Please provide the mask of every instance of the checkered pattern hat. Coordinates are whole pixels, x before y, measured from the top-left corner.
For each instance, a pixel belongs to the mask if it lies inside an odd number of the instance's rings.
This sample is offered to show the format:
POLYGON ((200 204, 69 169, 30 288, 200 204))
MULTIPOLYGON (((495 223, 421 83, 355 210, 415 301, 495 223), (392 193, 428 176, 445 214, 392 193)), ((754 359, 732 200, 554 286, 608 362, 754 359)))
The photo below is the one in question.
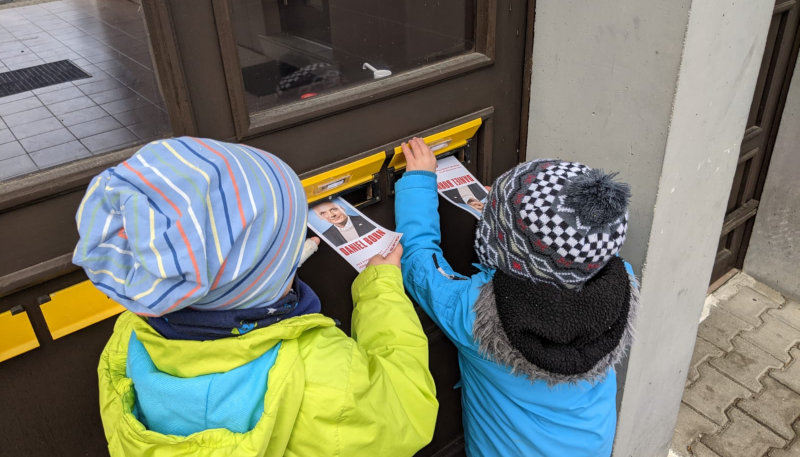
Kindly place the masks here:
POLYGON ((615 174, 607 174, 579 163, 548 159, 523 163, 501 175, 494 183, 476 233, 475 249, 482 264, 501 270, 516 278, 533 281, 543 281, 570 288, 580 287, 600 270, 619 250, 625 239, 628 218, 627 205, 630 195, 629 185, 613 181, 615 174))
POLYGON ((281 78, 278 83, 277 92, 280 95, 300 95, 305 92, 322 91, 337 86, 341 83, 342 77, 341 73, 332 65, 324 62, 320 62, 307 65, 281 78))

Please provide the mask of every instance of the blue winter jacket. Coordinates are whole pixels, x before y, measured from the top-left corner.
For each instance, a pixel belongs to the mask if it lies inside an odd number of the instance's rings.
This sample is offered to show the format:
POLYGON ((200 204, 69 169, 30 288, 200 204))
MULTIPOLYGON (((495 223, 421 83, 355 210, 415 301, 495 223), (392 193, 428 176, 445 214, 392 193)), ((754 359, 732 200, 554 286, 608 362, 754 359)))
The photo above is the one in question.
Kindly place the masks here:
POLYGON ((467 454, 472 457, 546 456, 551 457, 603 457, 611 454, 616 424, 616 376, 612 367, 602 381, 593 384, 587 381, 550 387, 543 381, 532 382, 524 376, 512 374, 509 369, 482 356, 472 332, 475 319, 473 307, 482 286, 493 279, 494 270, 478 265, 480 272, 468 278, 455 273, 444 258, 440 246, 440 231, 436 176, 431 172, 411 171, 397 182, 395 207, 397 230, 403 233, 402 271, 407 291, 457 347, 461 374, 463 422, 467 454))

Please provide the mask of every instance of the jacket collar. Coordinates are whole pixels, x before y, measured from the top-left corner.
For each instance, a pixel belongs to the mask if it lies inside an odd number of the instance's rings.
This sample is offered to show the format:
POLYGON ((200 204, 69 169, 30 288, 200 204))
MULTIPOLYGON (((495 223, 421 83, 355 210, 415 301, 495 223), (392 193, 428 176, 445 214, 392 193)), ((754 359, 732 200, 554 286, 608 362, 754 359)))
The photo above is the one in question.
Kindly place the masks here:
POLYGON ((171 340, 163 337, 141 317, 133 315, 130 320, 131 330, 135 331, 139 340, 145 348, 158 369, 173 376, 186 377, 193 377, 211 373, 228 371, 248 363, 268 350, 280 341, 296 339, 306 331, 316 327, 330 327, 335 325, 333 320, 320 314, 307 314, 296 317, 259 329, 254 330, 234 338, 225 338, 207 341, 171 340))
POLYGON ((493 280, 484 285, 474 306, 476 317, 472 332, 478 342, 481 353, 532 380, 543 380, 552 385, 563 382, 574 383, 585 380, 593 382, 603 379, 611 367, 620 361, 632 342, 633 326, 639 305, 638 289, 628 278, 621 260, 617 259, 620 269, 608 270, 605 275, 599 274, 593 283, 589 283, 573 297, 562 297, 558 290, 541 290, 541 288, 554 286, 538 284, 514 284, 514 291, 505 290, 498 298, 497 285, 508 288, 504 281, 493 280), (602 325, 596 325, 598 309, 611 314, 602 325), (585 320, 575 327, 574 316, 585 320), (611 299, 612 303, 598 302, 611 299))

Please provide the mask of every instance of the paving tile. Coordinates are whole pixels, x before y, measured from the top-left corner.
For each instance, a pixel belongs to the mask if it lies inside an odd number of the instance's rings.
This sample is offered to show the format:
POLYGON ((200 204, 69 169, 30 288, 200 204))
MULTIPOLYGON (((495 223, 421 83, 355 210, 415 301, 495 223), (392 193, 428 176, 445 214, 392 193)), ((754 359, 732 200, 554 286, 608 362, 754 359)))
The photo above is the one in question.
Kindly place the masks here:
POLYGON ((775 449, 770 452, 769 457, 800 457, 800 420, 794 424, 794 432, 796 437, 794 441, 787 448, 783 449, 775 449))
POLYGON ((171 136, 171 125, 166 120, 159 123, 150 123, 152 122, 141 123, 129 126, 126 127, 133 132, 136 136, 145 141, 171 136))
POLYGON ((126 63, 120 66, 104 69, 105 72, 111 75, 121 82, 129 86, 145 81, 150 81, 155 77, 151 70, 132 60, 125 58, 126 63))
POLYGON ((14 141, 5 143, 0 146, 0 160, 2 160, 26 154, 25 151, 21 144, 15 140, 14 141))
POLYGON ((792 425, 800 415, 800 395, 784 386, 771 378, 767 377, 763 381, 765 388, 757 397, 742 400, 736 405, 741 409, 782 437, 787 440, 791 440, 794 436, 792 425))
POLYGON ((84 55, 85 59, 95 65, 103 62, 107 62, 116 60, 122 58, 122 55, 112 49, 108 49, 101 53, 100 52, 90 55, 84 55))
POLYGON ((96 119, 104 117, 108 115, 103 109, 98 106, 91 106, 93 107, 86 108, 71 112, 62 114, 63 115, 58 116, 59 120, 66 126, 70 126, 96 119))
POLYGON ((677 422, 672 440, 671 448, 682 452, 689 450, 692 443, 697 442, 700 437, 705 435, 714 433, 721 428, 682 402, 678 414, 677 422))
POLYGON ((704 339, 698 337, 696 340, 694 349, 686 381, 693 382, 699 377, 699 373, 697 367, 704 362, 710 359, 723 356, 724 352, 704 339))
POLYGON ((800 303, 789 299, 780 309, 774 310, 770 310, 768 314, 775 317, 796 329, 800 330, 800 303))
POLYGON ((116 120, 110 116, 106 116, 101 118, 78 124, 69 127, 69 130, 78 138, 84 138, 106 132, 124 127, 116 120))
POLYGON ((125 128, 122 128, 81 139, 84 145, 94 154, 114 150, 119 148, 137 143, 140 141, 135 135, 125 128))
POLYGON ((700 442, 698 442, 691 446, 691 452, 688 456, 695 457, 724 457, 718 454, 707 447, 707 446, 700 442))
POLYGON ((780 304, 784 303, 785 299, 781 293, 763 283, 757 281, 753 279, 752 283, 747 285, 749 287, 759 293, 767 297, 774 302, 780 304))
POLYGON ((762 383, 758 380, 765 375, 770 368, 781 368, 783 363, 745 339, 737 336, 733 340, 734 350, 727 353, 724 357, 712 359, 709 363, 720 371, 754 392, 762 391, 762 383))
POLYGON ((118 120, 125 125, 133 125, 147 122, 154 123, 170 123, 166 113, 155 106, 151 104, 152 105, 147 105, 128 111, 116 114, 113 116, 118 120))
POLYGON ((73 82, 69 81, 67 82, 61 83, 49 86, 47 86, 33 90, 33 94, 39 95, 71 87, 75 87, 74 86, 73 82))
POLYGON ((760 317, 762 313, 770 309, 778 308, 779 304, 774 302, 765 296, 748 287, 741 287, 738 293, 729 299, 721 301, 719 306, 734 315, 746 321, 754 326, 758 326, 762 323, 760 317))
POLYGON ((10 127, 47 118, 52 116, 52 114, 46 107, 40 107, 25 111, 8 115, 2 117, 3 121, 10 127))
POLYGON ((3 62, 8 69, 9 70, 18 70, 34 66, 41 65, 45 63, 45 61, 37 57, 36 59, 28 60, 22 60, 14 62, 9 62, 5 61, 3 62))
POLYGON ((13 141, 17 140, 16 139, 12 133, 9 128, 5 128, 1 130, 0 131, 0 144, 4 144, 13 141))
POLYGON ((800 394, 800 349, 797 348, 793 348, 790 353, 793 359, 794 360, 782 370, 773 370, 770 374, 770 376, 779 381, 799 394, 800 394))
POLYGON ((29 173, 37 170, 37 168, 33 161, 26 155, 19 155, 21 156, 13 157, 8 159, 0 160, 0 180, 8 179, 14 177, 29 173))
POLYGON ((107 72, 113 69, 117 70, 121 68, 124 68, 124 64, 119 59, 110 60, 94 64, 100 69, 107 72))
POLYGON ((75 140, 33 152, 29 154, 32 159, 40 169, 62 164, 67 163, 82 158, 91 156, 91 153, 79 141, 75 140))
POLYGON ((135 96, 99 105, 111 115, 117 114, 147 105, 153 105, 147 100, 139 96, 135 96))
POLYGON ((30 97, 20 100, 14 101, 0 105, 0 116, 4 117, 16 113, 26 111, 42 106, 42 103, 35 97, 30 97))
POLYGON ((92 80, 85 80, 89 82, 78 85, 79 89, 85 94, 90 95, 102 92, 113 89, 121 88, 125 86, 124 85, 112 78, 108 77, 109 78, 90 81, 92 80))
POLYGON ((15 69, 24 68, 37 65, 44 63, 43 59, 39 58, 35 53, 31 52, 15 57, 2 58, 2 63, 11 69, 15 69))
POLYGON ((34 95, 30 90, 25 92, 17 93, 18 94, 8 95, 0 98, 0 104, 5 104, 10 102, 24 99, 32 97, 34 95))
POLYGON ((774 317, 767 314, 762 317, 764 324, 754 330, 743 332, 741 336, 756 345, 760 347, 775 357, 784 362, 789 362, 791 359, 789 352, 790 348, 800 341, 800 330, 794 328, 779 320, 774 317))
POLYGON ((698 326, 698 336, 703 338, 724 351, 728 351, 734 349, 730 341, 735 335, 744 330, 751 330, 753 327, 745 321, 737 317, 718 307, 711 309, 708 317, 698 326))
POLYGON ((28 153, 75 140, 75 137, 65 128, 59 129, 33 136, 20 140, 21 143, 28 153))
POLYGON ((37 95, 39 99, 44 105, 48 106, 52 104, 76 98, 86 96, 76 87, 72 85, 57 90, 44 93, 37 95))
POLYGON ((728 421, 724 411, 737 399, 748 397, 751 393, 746 389, 707 364, 699 365, 700 378, 684 391, 683 401, 690 406, 717 424, 723 425, 728 421))
POLYGON ((117 88, 89 95, 89 97, 99 105, 138 96, 136 93, 126 87, 117 88))
POLYGON ((702 442, 715 452, 726 457, 755 457, 762 456, 772 447, 783 447, 787 441, 754 420, 737 408, 733 408, 729 411, 731 423, 724 431, 717 435, 713 435, 702 438, 702 442))
POLYGON ((47 118, 17 125, 10 128, 16 137, 19 140, 51 131, 62 128, 62 124, 54 117, 47 118))
POLYGON ((96 105, 92 100, 85 96, 76 98, 48 105, 48 109, 55 115, 60 115, 96 105))

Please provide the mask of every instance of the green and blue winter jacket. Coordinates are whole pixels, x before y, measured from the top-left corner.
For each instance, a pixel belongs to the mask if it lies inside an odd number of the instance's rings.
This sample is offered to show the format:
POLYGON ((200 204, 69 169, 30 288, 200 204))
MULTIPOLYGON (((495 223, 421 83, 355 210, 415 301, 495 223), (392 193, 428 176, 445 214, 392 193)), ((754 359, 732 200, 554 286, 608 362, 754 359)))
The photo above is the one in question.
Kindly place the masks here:
POLYGON ((332 319, 316 313, 294 317, 233 337, 202 341, 167 339, 152 328, 145 319, 127 311, 120 316, 98 366, 101 417, 111 456, 135 457, 216 456, 411 456, 431 440, 438 408, 434 384, 428 369, 428 344, 416 314, 403 290, 401 272, 392 265, 368 266, 352 284, 353 304, 352 339, 336 327, 332 319), (148 420, 159 425, 151 428, 140 420, 142 407, 149 410, 148 420))

